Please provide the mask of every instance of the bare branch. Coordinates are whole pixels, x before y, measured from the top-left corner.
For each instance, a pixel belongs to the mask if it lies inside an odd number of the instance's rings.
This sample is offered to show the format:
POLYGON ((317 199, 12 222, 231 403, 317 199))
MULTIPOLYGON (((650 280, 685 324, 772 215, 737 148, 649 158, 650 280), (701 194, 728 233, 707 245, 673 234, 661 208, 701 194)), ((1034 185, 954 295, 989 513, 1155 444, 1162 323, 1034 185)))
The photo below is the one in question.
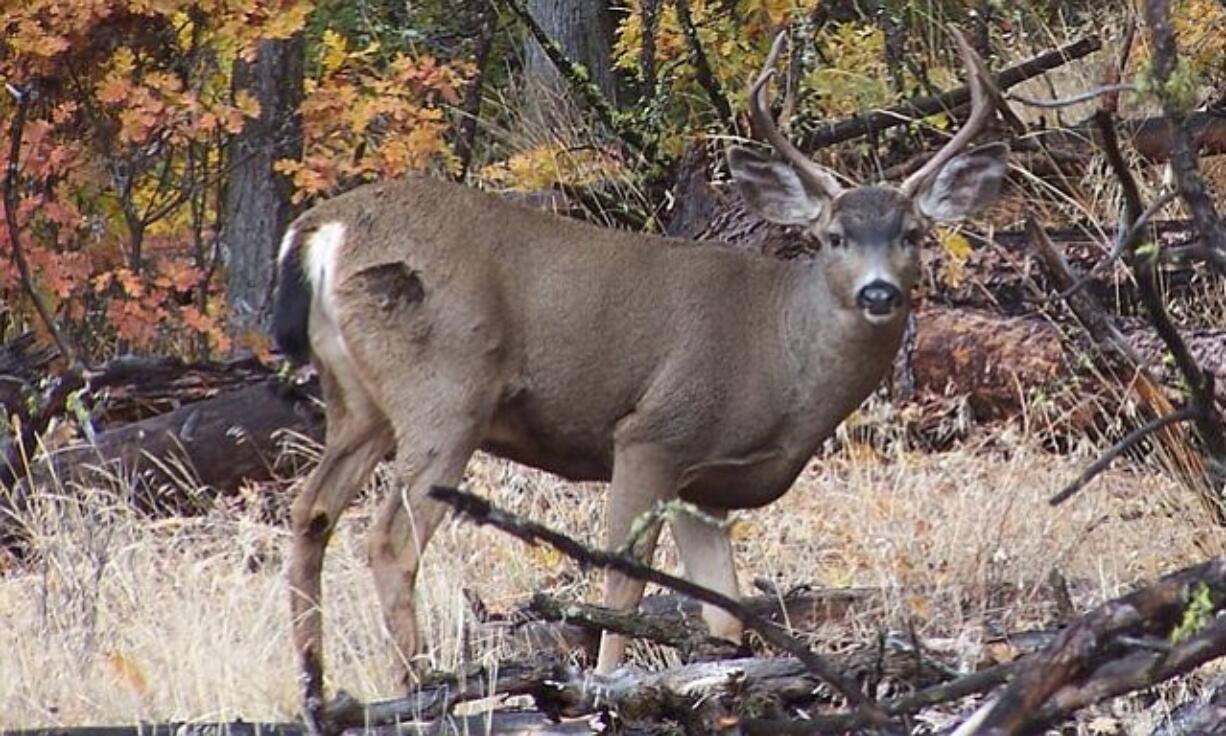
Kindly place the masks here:
POLYGON ((1177 422, 1188 421, 1196 418, 1197 411, 1195 407, 1185 406, 1172 413, 1152 419, 1128 434, 1105 452, 1084 470, 1078 477, 1050 499, 1048 504, 1055 506, 1066 501, 1098 475, 1109 467, 1112 462, 1148 436, 1161 429, 1177 422))
POLYGON ((1140 218, 1129 226, 1122 222, 1117 230, 1117 235, 1111 252, 1103 259, 1095 264, 1074 283, 1055 295, 1028 300, 1034 303, 1043 303, 1067 299, 1075 293, 1091 283, 1094 277, 1101 269, 1111 265, 1126 253, 1134 249, 1144 229, 1156 214, 1178 197, 1178 193, 1171 190, 1164 193, 1147 208, 1140 218))
POLYGON ((1071 106, 1089 101, 1103 95, 1114 94, 1125 91, 1136 92, 1137 88, 1131 84, 1113 84, 1099 87, 1078 94, 1063 98, 1047 100, 1037 99, 1013 93, 1006 94, 1007 99, 1032 107, 1047 109, 1053 109, 1071 106))
MULTIPOLYGON (((1139 296, 1149 316, 1149 321, 1171 354, 1190 395, 1189 405, 1197 408, 1195 422, 1210 461, 1206 469, 1212 494, 1202 494, 1203 500, 1217 508, 1214 517, 1222 522, 1225 516, 1218 490, 1226 484, 1226 436, 1215 403, 1213 388, 1213 374, 1202 369, 1169 315, 1158 281, 1158 258, 1137 253, 1134 242, 1129 259, 1137 280, 1139 296)), ((1112 115, 1107 109, 1100 109, 1093 118, 1100 134, 1106 159, 1120 183, 1125 205, 1125 222, 1139 223, 1147 208, 1143 206, 1136 181, 1120 150, 1112 115)), ((1156 51, 1155 74, 1160 73, 1157 52, 1164 50, 1160 29, 1163 19, 1151 16, 1170 11, 1162 0, 1151 0, 1147 8, 1156 51)), ((1171 118, 1176 130, 1175 147, 1172 151, 1172 168, 1181 140, 1191 165, 1195 170, 1195 156, 1178 120, 1171 118)), ((1208 240, 1210 233, 1197 222, 1198 228, 1212 250, 1216 248, 1208 240)), ((1174 54, 1172 36, 1165 52, 1174 54)), ((1187 191, 1181 186, 1179 190, 1191 207, 1187 191)), ((1168 16, 1165 20, 1166 34, 1170 33, 1168 16)))
MULTIPOLYGON (((1173 129, 1170 162, 1177 186, 1187 205, 1198 230, 1214 257, 1213 261, 1219 272, 1226 272, 1226 224, 1214 205, 1205 180, 1199 169, 1196 151, 1193 146, 1186 126, 1189 104, 1179 98, 1171 79, 1179 65, 1177 45, 1170 19, 1169 3, 1165 0, 1147 0, 1145 7, 1146 19, 1150 29, 1153 52, 1152 72, 1154 79, 1154 88, 1162 104, 1164 114, 1170 121, 1173 129)), ((1226 451, 1226 440, 1221 447, 1226 451)))
MULTIPOLYGON (((1104 603, 1061 632, 1058 638, 1043 652, 1026 660, 988 712, 975 733, 993 736, 1034 732, 1037 726, 1075 711, 1078 702, 1094 702, 1097 698, 1064 696, 1083 688, 1098 688, 1095 675, 1114 668, 1126 669, 1134 663, 1132 651, 1123 648, 1118 637, 1167 636, 1182 622, 1193 588, 1206 588, 1215 611, 1226 601, 1226 556, 1219 556, 1199 565, 1167 575, 1154 584, 1123 597, 1104 603)), ((1194 667, 1220 650, 1222 634, 1218 622, 1188 640, 1190 647, 1171 668, 1151 667, 1137 676, 1116 674, 1106 680, 1127 685, 1106 687, 1099 691, 1103 698, 1135 689, 1194 667)), ((1146 649, 1141 651, 1152 658, 1153 650, 1146 649)))

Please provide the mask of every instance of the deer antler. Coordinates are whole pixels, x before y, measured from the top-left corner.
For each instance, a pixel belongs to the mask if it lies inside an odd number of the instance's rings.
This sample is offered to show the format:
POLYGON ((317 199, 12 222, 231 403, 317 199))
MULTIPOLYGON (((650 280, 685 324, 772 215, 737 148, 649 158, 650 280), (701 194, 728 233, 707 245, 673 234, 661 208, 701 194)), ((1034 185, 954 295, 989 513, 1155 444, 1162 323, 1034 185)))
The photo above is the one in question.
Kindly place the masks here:
POLYGON ((918 170, 908 177, 899 188, 907 196, 914 196, 929 178, 939 171, 950 160, 963 151, 974 138, 981 132, 991 118, 994 107, 992 101, 991 78, 984 78, 988 73, 984 62, 969 44, 961 32, 952 26, 946 28, 956 42, 966 70, 968 84, 970 88, 972 109, 968 120, 954 136, 918 170))
POLYGON ((762 70, 749 87, 749 110, 754 127, 792 167, 808 186, 828 197, 835 197, 842 188, 833 176, 798 150, 777 128, 769 110, 766 85, 775 73, 775 67, 787 33, 782 30, 775 38, 762 70))

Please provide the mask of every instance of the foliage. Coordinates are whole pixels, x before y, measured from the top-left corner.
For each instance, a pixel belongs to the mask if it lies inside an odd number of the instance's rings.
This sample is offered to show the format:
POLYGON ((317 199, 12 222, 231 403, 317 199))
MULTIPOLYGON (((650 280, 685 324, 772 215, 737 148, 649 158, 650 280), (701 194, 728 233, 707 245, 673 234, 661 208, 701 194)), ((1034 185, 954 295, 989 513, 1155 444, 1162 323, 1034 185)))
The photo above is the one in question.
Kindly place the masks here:
MULTIPOLYGON (((321 32, 309 53, 315 62, 302 111, 307 145, 305 160, 281 165, 299 187, 298 199, 332 192, 362 180, 448 161, 440 103, 454 103, 467 68, 401 49, 386 53, 377 40, 355 48, 352 39, 326 26, 339 12, 314 12, 314 0, 29 0, 0 8, 0 79, 32 94, 18 165, 20 243, 32 266, 34 286, 73 340, 95 355, 122 349, 206 352, 229 350, 221 273, 222 205, 233 139, 261 109, 251 92, 232 89, 234 62, 254 60, 261 41, 288 38, 304 30, 309 17, 321 32)), ((8 232, 0 230, 0 297, 22 321, 31 311, 8 253, 13 249, 8 232)), ((0 102, 0 124, 7 132, 17 105, 7 94, 0 102)), ((0 166, 7 165, 7 150, 0 152, 0 166)))
MULTIPOLYGON (((224 180, 225 145, 260 108, 248 92, 230 93, 230 71, 236 58, 252 58, 260 41, 287 37, 298 31, 311 7, 309 0, 250 0, 243 2, 167 0, 33 0, 0 10, 4 41, 0 61, 0 77, 33 96, 19 160, 19 238, 31 264, 36 289, 78 340, 93 348, 227 348, 217 277, 218 206, 224 180)), ((0 272, 2 296, 22 317, 25 307, 17 275, 6 258, 0 272)), ((0 118, 7 129, 17 103, 5 98, 0 118)), ((0 232, 0 253, 13 249, 9 232, 0 232)))
POLYGON ((461 86, 469 70, 464 63, 442 64, 429 54, 415 58, 399 52, 384 64, 380 57, 380 41, 373 41, 363 49, 351 50, 345 37, 333 30, 325 30, 318 48, 318 74, 308 81, 302 111, 306 142, 304 159, 279 161, 277 169, 291 177, 296 189, 295 201, 352 187, 357 182, 397 176, 407 171, 423 169, 436 162, 449 169, 455 164, 444 137, 449 125, 439 104, 458 105, 461 86))

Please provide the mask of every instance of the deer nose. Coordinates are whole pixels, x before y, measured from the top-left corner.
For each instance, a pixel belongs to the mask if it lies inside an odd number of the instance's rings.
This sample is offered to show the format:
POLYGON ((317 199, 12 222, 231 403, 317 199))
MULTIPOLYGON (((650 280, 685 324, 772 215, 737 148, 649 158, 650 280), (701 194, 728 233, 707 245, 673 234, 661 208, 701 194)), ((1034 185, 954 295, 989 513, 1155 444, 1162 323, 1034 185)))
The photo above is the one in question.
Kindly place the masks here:
POLYGON ((872 315, 879 316, 888 315, 901 306, 903 297, 901 290, 895 285, 881 279, 877 279, 862 287, 856 295, 856 301, 858 306, 872 315))

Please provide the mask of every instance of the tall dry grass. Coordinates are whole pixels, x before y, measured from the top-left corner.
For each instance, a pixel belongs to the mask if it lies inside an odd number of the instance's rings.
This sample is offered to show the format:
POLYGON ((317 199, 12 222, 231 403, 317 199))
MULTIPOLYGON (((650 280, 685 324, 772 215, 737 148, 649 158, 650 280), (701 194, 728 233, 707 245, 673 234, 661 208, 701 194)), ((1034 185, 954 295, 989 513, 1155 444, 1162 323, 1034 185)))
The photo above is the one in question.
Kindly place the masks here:
MULTIPOLYGON (((52 725, 109 724, 165 719, 290 719, 296 714, 297 698, 283 567, 289 539, 278 517, 289 492, 270 498, 254 491, 199 518, 154 520, 130 511, 121 488, 73 489, 47 489, 27 522, 36 539, 33 557, 0 577, 0 729, 52 725)), ((1181 512, 1183 491, 1153 468, 1123 468, 1110 472, 1068 505, 1052 510, 1045 499, 1078 471, 1087 454, 1060 457, 1044 453, 1032 436, 1004 433, 987 445, 971 444, 939 454, 873 449, 850 442, 809 466, 789 495, 766 509, 740 514, 734 530, 743 586, 759 575, 787 588, 795 584, 881 587, 891 602, 883 616, 828 635, 842 640, 907 625, 922 637, 976 639, 1003 629, 1041 625, 1037 592, 985 618, 983 593, 998 583, 1034 584, 1054 569, 1079 582, 1085 603, 1117 594, 1129 584, 1199 559, 1195 511, 1181 512)), ((450 520, 439 531, 426 557, 419 588, 430 655, 436 668, 452 669, 468 661, 490 662, 510 652, 499 641, 465 636, 474 619, 465 591, 472 591, 494 611, 508 611, 536 590, 595 601, 600 579, 542 550, 529 549, 497 532, 450 520)), ((325 574, 328 667, 332 685, 364 698, 396 693, 393 660, 364 558, 363 533, 378 494, 377 488, 345 516, 328 555, 325 574)), ((475 459, 466 483, 501 505, 598 544, 604 493, 486 457, 475 459)), ((660 564, 676 565, 671 543, 665 539, 660 564)), ((667 652, 639 651, 648 660, 669 659, 667 652)))

